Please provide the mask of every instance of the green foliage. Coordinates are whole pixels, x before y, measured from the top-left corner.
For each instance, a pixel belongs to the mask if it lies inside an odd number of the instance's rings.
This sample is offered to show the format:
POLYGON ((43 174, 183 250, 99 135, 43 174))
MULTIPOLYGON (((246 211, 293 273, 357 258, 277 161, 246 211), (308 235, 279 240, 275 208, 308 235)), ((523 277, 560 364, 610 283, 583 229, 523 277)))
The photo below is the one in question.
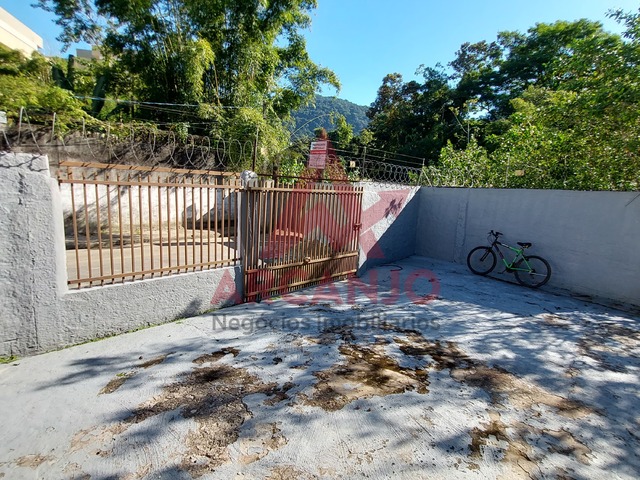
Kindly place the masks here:
POLYGON ((374 146, 393 151, 428 157, 429 165, 413 181, 456 186, 618 190, 640 190, 640 38, 640 11, 634 14, 617 11, 610 14, 627 28, 622 36, 605 32, 600 23, 586 20, 535 25, 524 34, 517 32, 501 32, 494 42, 463 43, 451 65, 454 75, 447 77, 432 69, 423 69, 425 83, 403 82, 398 73, 386 76, 369 113, 374 146))
POLYGON ((378 91, 378 95, 367 114, 372 119, 369 128, 374 137, 373 145, 382 150, 424 158, 434 163, 447 141, 453 139, 456 128, 455 116, 449 108, 453 103, 453 91, 449 85, 447 76, 439 69, 422 67, 417 71, 423 76, 424 84, 413 81, 404 83, 401 74, 387 75, 378 91))
POLYGON ((81 107, 81 103, 76 99, 67 91, 55 86, 50 86, 39 93, 37 97, 39 105, 45 105, 50 111, 55 112, 60 118, 63 115, 71 119, 80 120, 85 114, 81 107))
POLYGON ((439 183, 459 187, 469 187, 494 186, 495 176, 498 173, 492 164, 486 151, 483 147, 479 146, 477 140, 472 136, 467 146, 464 150, 455 149, 450 141, 442 150, 440 158, 440 164, 438 169, 431 167, 428 173, 437 175, 439 183))
POLYGON ((309 14, 316 4, 311 0, 274 0, 269 2, 212 0, 153 0, 126 2, 59 0, 38 0, 41 7, 56 14, 58 24, 64 29, 60 39, 67 44, 80 40, 102 45, 106 52, 117 56, 117 62, 142 80, 137 97, 150 101, 173 103, 208 103, 232 106, 270 108, 280 117, 288 115, 290 111, 311 100, 321 84, 326 83, 340 87, 334 72, 313 63, 308 57, 304 39, 298 31, 311 23, 309 14))
POLYGON ((363 146, 367 146, 372 144, 374 140, 374 136, 370 129, 363 129, 357 137, 357 140, 359 144, 363 146))
POLYGON ((486 110, 490 119, 506 118, 514 111, 510 101, 520 96, 529 86, 534 86, 554 89, 567 79, 557 73, 556 65, 574 57, 583 46, 597 39, 601 41, 610 41, 617 37, 603 31, 601 23, 582 19, 574 22, 559 21, 552 24, 537 24, 524 34, 517 32, 500 32, 496 40, 490 43, 484 41, 473 44, 465 43, 456 54, 456 59, 450 63, 454 71, 453 79, 458 81, 457 89, 460 99, 475 99, 482 109, 486 110))
POLYGON ((17 50, 11 50, 0 43, 0 75, 7 75, 16 76, 20 75, 22 69, 25 62, 23 54, 17 50))
POLYGON ((0 57, 3 61, 4 68, 0 68, 0 109, 5 110, 9 118, 15 121, 19 118, 21 108, 26 108, 29 122, 48 123, 53 121, 53 114, 56 113, 55 132, 61 136, 84 118, 90 121, 84 109, 89 105, 75 98, 76 94, 83 95, 90 94, 94 81, 94 76, 90 66, 85 62, 78 62, 71 56, 67 62, 58 58, 48 59, 36 52, 28 60, 20 52, 10 50, 0 45, 0 57))
POLYGON ((279 179, 284 183, 294 183, 297 177, 301 176, 305 168, 305 163, 303 158, 301 155, 297 155, 290 151, 287 151, 287 153, 281 157, 278 169, 279 179))
POLYGON ((329 139, 338 144, 343 145, 347 145, 353 140, 354 136, 353 127, 349 124, 344 116, 339 114, 332 115, 332 121, 335 125, 335 129, 329 133, 329 139))
POLYGON ((26 77, 43 82, 48 82, 51 78, 51 68, 48 60, 43 56, 35 51, 30 58, 26 58, 19 50, 11 50, 0 43, 0 76, 19 76, 26 77))
POLYGON ((51 70, 49 60, 45 57, 36 52, 34 52, 29 60, 28 58, 21 66, 20 70, 22 75, 42 82, 47 83, 51 81, 51 70))
POLYGON ((583 95, 571 92, 529 87, 522 97, 513 101, 514 112, 510 118, 510 129, 499 138, 500 147, 489 154, 473 137, 465 149, 457 149, 450 143, 442 150, 439 165, 425 170, 425 178, 439 185, 476 187, 493 187, 592 190, 640 190, 640 155, 637 149, 638 120, 628 125, 621 124, 617 118, 590 115, 591 106, 584 102, 583 95))
POLYGON ((84 117, 86 113, 81 109, 82 104, 67 91, 56 86, 46 85, 29 77, 9 76, 0 76, 0 110, 5 110, 10 118, 16 119, 19 115, 21 107, 32 107, 31 113, 44 113, 51 114, 55 112, 57 116, 57 130, 60 135, 69 129, 69 123, 77 121, 84 117))
POLYGON ((0 109, 5 110, 11 116, 16 116, 22 107, 29 105, 38 105, 38 95, 43 85, 31 78, 16 76, 0 75, 0 109))
POLYGON ((67 45, 79 41, 100 45, 105 60, 84 63, 71 58, 66 62, 55 61, 52 71, 57 85, 83 97, 136 99, 131 103, 117 103, 96 99, 84 103, 84 109, 96 118, 129 121, 139 120, 169 124, 180 139, 185 140, 191 135, 210 135, 217 138, 238 139, 233 147, 244 163, 251 159, 252 149, 244 146, 245 141, 254 142, 257 134, 260 141, 258 155, 263 162, 275 162, 267 157, 283 150, 291 134, 284 126, 292 111, 311 102, 323 83, 339 88, 339 81, 331 70, 315 64, 309 57, 300 30, 310 26, 310 12, 317 6, 315 0, 272 0, 268 1, 240 0, 149 0, 139 1, 37 0, 39 6, 55 14, 62 31, 60 39, 67 45))
POLYGON ((12 363, 19 359, 18 357, 14 355, 9 355, 11 356, 0 356, 0 364, 5 364, 12 363))
POLYGON ((172 126, 175 133, 177 137, 182 143, 186 143, 189 133, 189 124, 186 122, 177 122, 172 126))
POLYGON ((508 177, 508 186, 513 187, 569 189, 588 190, 640 190, 640 156, 637 139, 640 123, 637 116, 630 122, 621 121, 618 115, 604 114, 595 116, 592 111, 598 107, 591 103, 593 92, 580 94, 573 92, 548 90, 530 87, 520 99, 513 100, 515 112, 511 117, 512 127, 502 138, 502 145, 494 154, 495 158, 512 171, 521 169, 525 175, 518 177, 508 177))

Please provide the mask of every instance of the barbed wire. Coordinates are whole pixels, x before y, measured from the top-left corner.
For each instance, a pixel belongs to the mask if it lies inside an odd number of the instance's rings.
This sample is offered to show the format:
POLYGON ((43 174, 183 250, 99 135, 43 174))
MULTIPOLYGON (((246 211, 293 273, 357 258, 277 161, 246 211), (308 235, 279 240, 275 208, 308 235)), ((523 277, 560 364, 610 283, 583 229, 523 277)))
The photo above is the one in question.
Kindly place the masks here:
MULTIPOLYGON (((309 154, 309 145, 298 143, 281 152, 267 153, 268 159, 260 158, 260 143, 256 144, 256 137, 233 139, 187 134, 183 135, 171 129, 159 129, 157 124, 104 122, 90 125, 83 119, 73 122, 66 122, 66 129, 72 123, 73 129, 62 132, 54 114, 47 116, 48 121, 34 124, 27 108, 22 108, 16 123, 4 130, 0 142, 0 148, 30 153, 47 154, 53 167, 67 159, 93 162, 155 166, 167 166, 194 169, 240 172, 245 169, 253 169, 261 175, 273 175, 286 161, 296 165, 299 174, 306 164, 309 154)), ((365 146, 343 145, 335 143, 330 161, 339 163, 349 181, 396 185, 442 185, 437 173, 424 167, 425 159, 386 151, 365 146)), ((281 176, 296 178, 296 172, 280 172, 281 176)))
POLYGON ((88 125, 83 118, 77 121, 74 128, 62 134, 56 122, 56 114, 51 115, 49 124, 34 125, 27 109, 21 109, 19 117, 16 123, 3 131, 1 149, 18 150, 30 153, 48 154, 53 167, 62 159, 74 159, 107 163, 135 163, 143 165, 164 165, 184 168, 233 171, 239 170, 251 165, 256 139, 236 139, 216 138, 188 134, 182 135, 172 130, 161 130, 152 125, 137 123, 102 123, 98 128, 88 125))
MULTIPOLYGON (((342 145, 336 142, 332 142, 334 159, 328 160, 340 162, 348 178, 354 181, 379 184, 412 186, 423 185, 438 185, 442 184, 441 178, 434 172, 425 167, 426 160, 424 158, 390 152, 365 146, 356 146, 342 145)), ((308 158, 309 146, 305 145, 297 145, 296 147, 301 158, 308 158)))

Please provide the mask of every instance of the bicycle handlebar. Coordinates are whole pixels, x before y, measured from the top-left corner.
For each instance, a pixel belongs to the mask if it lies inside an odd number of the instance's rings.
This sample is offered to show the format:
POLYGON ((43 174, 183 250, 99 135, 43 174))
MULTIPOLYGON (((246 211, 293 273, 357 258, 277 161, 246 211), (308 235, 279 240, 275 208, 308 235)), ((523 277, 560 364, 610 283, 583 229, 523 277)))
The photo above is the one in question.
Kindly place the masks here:
POLYGON ((497 239, 498 237, 503 235, 503 233, 491 230, 489 233, 489 234, 493 236, 497 239))

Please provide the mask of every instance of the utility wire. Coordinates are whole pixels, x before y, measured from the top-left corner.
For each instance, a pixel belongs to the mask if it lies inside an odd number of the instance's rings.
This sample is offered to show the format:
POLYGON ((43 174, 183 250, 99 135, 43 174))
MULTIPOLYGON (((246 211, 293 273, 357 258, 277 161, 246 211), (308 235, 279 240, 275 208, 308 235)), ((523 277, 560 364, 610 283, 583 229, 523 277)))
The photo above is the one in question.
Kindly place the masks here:
MULTIPOLYGON (((106 101, 112 101, 118 103, 132 104, 139 105, 173 106, 184 107, 199 107, 203 104, 178 104, 174 103, 154 102, 147 102, 131 100, 122 100, 110 98, 105 98, 89 96, 74 96, 74 98, 87 100, 106 101)), ((256 107, 229 106, 218 105, 215 107, 225 109, 231 109, 252 108, 256 109, 256 107)))
MULTIPOLYGON (((186 107, 193 108, 200 107, 202 104, 184 104, 161 102, 150 102, 131 100, 124 100, 90 96, 74 96, 74 98, 86 100, 105 101, 111 101, 121 104, 136 105, 146 109, 164 113, 172 113, 201 118, 194 112, 188 112, 160 107, 186 107)), ((410 155, 393 152, 372 148, 367 148, 367 157, 385 160, 389 160, 393 159, 397 161, 403 161, 412 165, 413 162, 399 159, 398 157, 424 161, 424 158, 410 155), (372 152, 380 152, 383 156, 372 154, 372 152), (390 158, 384 156, 385 154, 393 156, 390 158)), ((231 109, 252 108, 257 110, 257 107, 227 106, 217 105, 216 108, 231 109)), ((303 127, 315 120, 330 114, 323 114, 307 122, 301 127, 295 130, 294 134, 303 127)), ((345 153, 349 153, 345 150, 340 150, 345 153)), ((209 123, 216 123, 213 120, 209 123)))

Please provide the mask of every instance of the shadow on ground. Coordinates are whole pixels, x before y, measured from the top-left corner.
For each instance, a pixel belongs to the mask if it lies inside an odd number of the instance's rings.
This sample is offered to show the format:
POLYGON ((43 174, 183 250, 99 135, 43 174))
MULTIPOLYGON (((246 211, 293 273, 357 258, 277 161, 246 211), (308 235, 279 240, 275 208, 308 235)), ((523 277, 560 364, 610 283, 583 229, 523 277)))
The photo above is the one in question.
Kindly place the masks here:
POLYGON ((243 475, 249 478, 348 478, 361 476, 418 478, 509 477, 589 478, 616 475, 623 479, 640 476, 638 424, 639 413, 640 323, 635 316, 566 297, 473 276, 460 266, 416 257, 370 270, 362 279, 325 285, 267 301, 233 307, 207 315, 24 360, 3 370, 0 404, 6 412, 19 395, 23 407, 7 424, 7 447, 0 447, 0 471, 11 478, 90 478, 226 478, 243 475))

